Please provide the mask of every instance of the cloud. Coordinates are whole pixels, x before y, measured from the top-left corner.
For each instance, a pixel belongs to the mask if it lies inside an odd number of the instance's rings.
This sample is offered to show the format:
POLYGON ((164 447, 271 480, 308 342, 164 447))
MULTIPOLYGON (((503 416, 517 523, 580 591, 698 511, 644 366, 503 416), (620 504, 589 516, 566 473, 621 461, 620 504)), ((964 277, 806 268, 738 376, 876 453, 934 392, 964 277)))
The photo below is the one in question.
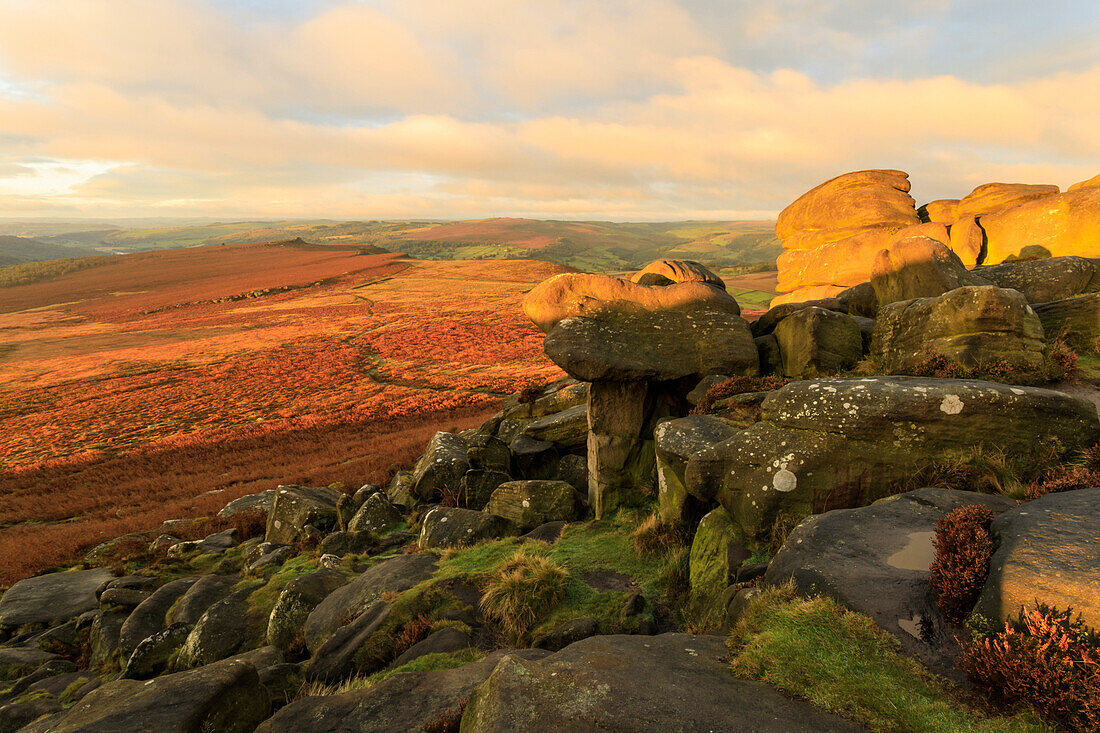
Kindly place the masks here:
POLYGON ((1100 98, 1087 92, 1100 87, 1100 59, 1089 66, 1074 52, 1072 68, 988 82, 950 73, 883 76, 874 68, 837 73, 894 41, 919 49, 930 22, 956 12, 954 6, 935 0, 907 5, 893 21, 869 2, 766 0, 720 12, 717 5, 666 0, 518 0, 326 2, 259 16, 256 4, 234 9, 178 0, 0 0, 0 191, 0 211, 27 211, 39 194, 43 212, 64 205, 94 215, 154 215, 161 210, 209 215, 452 217, 512 214, 601 218, 735 217, 769 215, 822 179, 866 166, 909 169, 918 199, 963 195, 980 182, 1003 179, 1070 184, 1100 170, 1100 98), (749 63, 729 47, 733 36, 747 49, 801 38, 832 64, 827 74, 795 52, 789 68, 749 63))

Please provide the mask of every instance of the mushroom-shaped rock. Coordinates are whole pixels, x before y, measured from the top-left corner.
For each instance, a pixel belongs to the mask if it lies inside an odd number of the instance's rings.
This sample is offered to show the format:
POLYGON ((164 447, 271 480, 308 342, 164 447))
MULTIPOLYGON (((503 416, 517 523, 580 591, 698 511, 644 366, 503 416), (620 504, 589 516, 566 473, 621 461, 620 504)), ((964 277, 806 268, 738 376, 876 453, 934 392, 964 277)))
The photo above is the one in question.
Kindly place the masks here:
POLYGON ((1003 210, 1023 203, 1054 194, 1058 194, 1060 189, 1055 185, 995 183, 981 184, 959 202, 956 212, 956 219, 971 217, 979 218, 991 213, 1003 210))
POLYGON ((799 234, 812 233, 817 239, 809 237, 799 242, 799 249, 813 248, 829 240, 828 231, 853 230, 868 227, 890 227, 897 228, 919 223, 914 200, 908 194, 910 187, 907 174, 897 170, 865 170, 843 174, 822 183, 801 196, 781 212, 776 222, 776 233, 787 248, 793 248, 787 242, 799 234))
POLYGON ((547 335, 544 346, 547 356, 570 375, 585 381, 669 381, 691 376, 699 378, 710 374, 755 375, 759 373, 759 362, 756 347, 746 321, 730 312, 712 311, 687 312, 671 311, 658 313, 639 311, 602 314, 598 317, 573 317, 560 322, 547 335))
POLYGON ((989 284, 985 280, 969 272, 957 255, 942 242, 925 236, 917 236, 896 240, 876 255, 871 271, 871 281, 879 305, 916 298, 937 296, 961 286, 989 284))
POLYGON ((721 288, 706 282, 694 280, 653 287, 639 284, 621 278, 592 274, 566 273, 551 278, 539 284, 526 295, 523 302, 524 313, 544 332, 550 331, 553 326, 564 319, 577 316, 594 317, 603 313, 656 312, 674 311, 679 312, 718 311, 740 316, 740 309, 735 299, 721 288))
POLYGON ((638 283, 644 275, 651 274, 658 275, 673 283, 699 281, 718 287, 725 290, 725 283, 721 278, 699 262, 687 260, 657 260, 631 276, 631 282, 638 283))

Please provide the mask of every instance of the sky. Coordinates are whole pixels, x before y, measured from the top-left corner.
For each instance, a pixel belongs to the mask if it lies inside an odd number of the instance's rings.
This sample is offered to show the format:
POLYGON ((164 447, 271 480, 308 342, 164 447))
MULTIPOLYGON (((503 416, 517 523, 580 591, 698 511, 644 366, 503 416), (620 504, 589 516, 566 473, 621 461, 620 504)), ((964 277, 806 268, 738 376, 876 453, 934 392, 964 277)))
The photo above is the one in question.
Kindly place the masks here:
POLYGON ((0 217, 437 218, 516 216, 561 219, 657 220, 770 218, 804 191, 833 176, 866 167, 907 170, 918 202, 959 196, 989 181, 1068 184, 1100 174, 1100 4, 1094 0, 908 0, 461 0, 0 0, 0 217))

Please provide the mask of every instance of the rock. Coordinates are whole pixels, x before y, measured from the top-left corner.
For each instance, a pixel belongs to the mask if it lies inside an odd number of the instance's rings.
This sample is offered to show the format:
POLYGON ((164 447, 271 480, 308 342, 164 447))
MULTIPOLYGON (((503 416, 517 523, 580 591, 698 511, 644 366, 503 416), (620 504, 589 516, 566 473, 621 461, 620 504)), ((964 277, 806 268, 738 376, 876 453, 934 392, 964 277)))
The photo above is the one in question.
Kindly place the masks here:
POLYGON ((520 435, 512 440, 509 447, 512 457, 512 475, 532 480, 543 479, 556 479, 559 456, 557 449, 554 444, 547 441, 536 440, 526 435, 520 435))
POLYGON ((585 617, 568 621, 552 631, 534 640, 532 647, 539 649, 544 649, 551 652, 556 652, 575 642, 597 635, 599 631, 599 623, 595 618, 585 617))
POLYGON ((1038 316, 1019 292, 992 286, 970 286, 956 289, 934 298, 922 298, 883 305, 875 324, 871 347, 872 357, 888 372, 911 369, 927 359, 932 354, 941 354, 968 366, 989 364, 1002 360, 1017 368, 1036 369, 1043 364, 1043 329, 1038 316))
POLYGON ((259 727, 255 733, 344 733, 361 730, 394 731, 420 731, 430 724, 436 723, 446 714, 456 712, 478 684, 484 680, 503 656, 511 654, 526 658, 539 658, 546 655, 542 650, 497 650, 479 661, 449 670, 398 673, 370 687, 329 696, 301 698, 289 704, 259 727))
POLYGON ((577 317, 562 320, 547 334, 544 344, 545 354, 571 376, 584 381, 664 381, 692 377, 696 379, 715 373, 754 375, 759 373, 758 356, 747 323, 740 317, 727 312, 699 311, 700 312, 618 313, 597 318, 577 317))
POLYGON ((360 614, 366 607, 388 593, 400 593, 429 578, 435 570, 436 558, 431 554, 420 553, 399 556, 383 561, 365 571, 348 584, 337 589, 324 598, 308 616, 303 627, 303 632, 308 650, 315 652, 348 619, 360 614))
POLYGON ((1063 610, 1072 606, 1074 616, 1080 615, 1088 627, 1100 629, 1100 539, 1096 531, 1100 524, 1100 487, 1049 494, 1006 511, 994 519, 991 529, 996 549, 990 563, 990 570, 974 611, 997 622, 1016 617, 1022 608, 1032 610, 1037 602, 1063 610))
POLYGON ((644 286, 621 278, 583 273, 567 273, 554 276, 536 286, 524 297, 523 311, 543 332, 548 332, 562 320, 578 317, 614 318, 625 313, 678 313, 719 312, 736 316, 740 315, 740 309, 735 299, 722 288, 700 281, 687 281, 659 287, 644 286))
POLYGON ((169 558, 181 557, 193 551, 199 554, 221 554, 238 544, 238 532, 236 528, 231 528, 212 534, 201 540, 182 542, 169 546, 167 554, 169 558))
POLYGON ((811 302, 834 299, 841 293, 845 292, 848 288, 844 286, 825 285, 819 286, 795 287, 791 291, 781 293, 770 301, 770 307, 774 308, 780 305, 792 303, 811 302))
POLYGON ((430 510, 422 519, 422 525, 418 543, 422 549, 458 547, 475 544, 485 540, 518 534, 511 522, 502 517, 489 513, 459 508, 437 507, 430 510))
POLYGON ((245 641, 248 618, 248 598, 258 587, 253 585, 235 591, 211 605, 195 625, 181 648, 175 664, 177 670, 199 667, 227 658, 239 650, 245 641))
POLYGON ((150 596, 150 592, 124 588, 109 588, 101 595, 100 600, 101 605, 105 607, 110 606, 125 608, 130 609, 134 608, 150 596))
POLYGON ((690 282, 702 282, 725 290, 725 283, 720 277, 697 261, 683 260, 659 260, 651 263, 631 277, 631 281, 637 283, 645 274, 657 274, 671 283, 690 282))
POLYGON ((151 635, 140 642, 129 657, 124 660, 121 678, 141 680, 151 679, 167 671, 176 653, 183 647, 191 631, 191 627, 181 623, 176 623, 151 635))
POLYGON ((39 697, 0 705, 0 733, 15 733, 39 718, 57 713, 62 710, 62 704, 55 698, 51 697, 43 698, 39 697))
POLYGON ((254 667, 248 663, 230 660, 197 669, 159 677, 150 681, 118 680, 107 683, 89 693, 74 706, 56 717, 45 718, 23 729, 22 733, 82 733, 86 731, 124 731, 136 733, 199 733, 204 730, 222 733, 250 733, 268 714, 269 704, 254 667))
POLYGON ((1050 185, 989 183, 977 187, 959 202, 956 212, 957 220, 969 217, 981 218, 986 215, 1006 209, 1034 199, 1045 198, 1060 191, 1058 186, 1050 185))
POLYGON ((754 339, 758 352, 760 363, 761 375, 773 375, 782 371, 782 353, 777 338, 772 334, 768 334, 754 339))
POLYGON ((13 627, 28 624, 51 624, 65 621, 99 606, 95 593, 101 584, 115 577, 111 571, 104 569, 93 569, 51 573, 22 580, 14 584, 0 598, 0 627, 13 627))
POLYGON ((342 492, 325 487, 278 486, 268 517, 265 538, 267 542, 289 545, 303 537, 304 528, 309 525, 322 529, 330 529, 335 526, 337 514, 336 505, 342 492))
POLYGON ((575 489, 564 481, 541 481, 526 480, 503 483, 493 493, 486 507, 486 512, 507 519, 522 533, 550 521, 569 521, 576 518, 577 512, 578 497, 575 489))
POLYGON ((462 729, 472 733, 495 731, 576 730, 658 731, 679 730, 702 731, 859 731, 859 727, 803 702, 789 699, 766 684, 737 679, 728 670, 728 654, 723 637, 665 634, 658 636, 594 636, 575 643, 542 660, 526 660, 514 655, 505 656, 471 698, 463 717, 462 729))
POLYGON ((578 455, 571 454, 560 457, 557 473, 559 479, 569 484, 582 496, 586 496, 588 489, 588 478, 587 457, 578 455))
POLYGON ((528 424, 523 430, 523 434, 535 440, 552 443, 566 449, 573 448, 585 445, 587 438, 587 405, 578 405, 562 412, 539 418, 528 424))
POLYGON ((286 545, 279 545, 271 543, 261 543, 261 546, 266 546, 265 551, 259 554, 246 564, 246 569, 248 573, 255 574, 259 574, 264 568, 280 566, 294 555, 294 549, 286 545))
MULTIPOLYGON (((89 638, 90 654, 89 661, 91 665, 103 664, 109 662, 115 651, 119 649, 122 629, 125 623, 132 614, 128 610, 101 613, 96 616, 89 631, 89 638)), ((120 655, 120 660, 125 661, 126 657, 120 655)))
POLYGON ((773 333, 777 325, 787 317, 806 308, 815 307, 842 313, 848 312, 846 307, 837 297, 817 300, 793 303, 786 303, 773 306, 756 320, 750 324, 750 331, 754 337, 758 337, 773 333))
POLYGON ((476 435, 468 441, 467 460, 472 470, 478 470, 506 472, 510 469, 511 461, 511 455, 507 444, 494 435, 476 435))
POLYGON ((776 327, 774 333, 781 355, 781 369, 784 376, 798 379, 826 375, 851 368, 861 359, 863 353, 861 331, 858 323, 851 316, 815 307, 801 309, 783 319, 776 327))
POLYGON ((830 509, 860 506, 895 491, 898 483, 932 462, 966 457, 980 445, 985 451, 1001 451, 1014 462, 1049 461, 1041 452, 1053 448, 1062 453, 1092 444, 1100 435, 1095 405, 1059 392, 979 381, 894 377, 831 379, 797 382, 770 393, 762 404, 762 421, 724 441, 697 452, 689 459, 684 481, 691 495, 719 502, 746 534, 747 541, 769 542, 775 522, 791 522, 830 509))
POLYGON ((1093 293, 1072 298, 1045 303, 1035 304, 1034 309, 1042 325, 1044 333, 1049 339, 1062 338, 1078 348, 1091 348, 1100 336, 1100 294, 1093 293))
POLYGON ((304 674, 308 680, 336 684, 356 674, 355 655, 359 650, 381 626, 389 616, 392 609, 390 605, 382 601, 376 601, 368 606, 353 620, 336 630, 329 639, 315 651, 304 674))
POLYGON ((390 666, 394 669, 398 668, 428 654, 441 654, 457 652, 473 646, 473 641, 468 634, 453 627, 445 627, 434 632, 402 653, 390 666))
POLYGON ((414 478, 413 472, 409 471, 398 471, 394 476, 387 488, 385 493, 388 499, 397 506, 408 508, 415 506, 416 501, 412 493, 412 486, 414 478))
POLYGON ((959 199, 939 199, 927 203, 917 208, 917 212, 921 221, 940 223, 949 226, 953 224, 958 218, 959 199))
POLYGON ((274 501, 276 490, 270 489, 261 492, 244 496, 230 502, 218 512, 218 517, 227 518, 250 512, 260 512, 268 514, 274 501))
MULTIPOLYGON (((532 402, 519 402, 516 396, 505 398, 505 408, 502 414, 504 421, 510 419, 522 421, 535 419, 560 412, 586 403, 587 398, 588 384, 567 378, 567 383, 536 399, 532 402)), ((512 435, 505 442, 511 441, 512 435)))
POLYGON ((1100 186, 1100 174, 1090 179, 1073 184, 1068 187, 1067 192, 1074 192, 1084 188, 1100 186))
POLYGON ((348 524, 348 530, 353 532, 364 531, 379 535, 399 525, 404 522, 404 517, 398 508, 388 500, 382 493, 378 492, 370 495, 358 510, 348 524))
POLYGON ((36 647, 12 646, 4 647, 0 645, 0 680, 7 681, 15 680, 31 673, 45 663, 58 659, 58 655, 44 651, 36 647))
POLYGON ((924 237, 913 237, 897 241, 877 254, 871 272, 871 281, 880 309, 884 304, 924 297, 934 297, 963 286, 988 284, 987 282, 969 272, 957 255, 940 242, 924 237))
POLYGON ((164 621, 169 624, 178 622, 194 626, 210 606, 228 595, 235 581, 231 578, 213 575, 206 575, 191 584, 166 615, 164 621))
POLYGON ((554 544, 560 537, 567 523, 562 521, 544 523, 522 536, 524 539, 544 542, 548 544, 554 544))
POLYGON ((957 222, 951 227, 949 247, 957 255, 964 266, 970 268, 983 261, 986 256, 986 239, 985 232, 974 217, 968 217, 957 222))
POLYGON ((349 579, 346 573, 336 570, 323 569, 290 580, 280 593, 270 613, 266 636, 267 643, 281 649, 289 649, 303 641, 303 627, 311 612, 327 597, 334 591, 348 583, 349 579))
POLYGON ((692 598, 700 609, 713 608, 721 594, 730 584, 739 565, 751 555, 744 547, 740 529, 732 520, 725 508, 719 507, 704 515, 696 530, 690 552, 690 583, 692 598))
POLYGON ((879 304, 872 284, 868 281, 845 289, 837 294, 836 299, 849 315, 860 317, 876 318, 879 304))
POLYGON ((959 649, 953 633, 939 614, 929 583, 928 568, 935 556, 932 544, 937 519, 961 505, 980 504, 999 512, 1013 506, 1015 501, 1006 497, 934 488, 924 488, 888 498, 866 507, 832 511, 808 518, 795 528, 769 565, 764 582, 768 585, 780 585, 792 579, 800 595, 825 594, 848 608, 871 617, 877 624, 900 640, 903 650, 939 673, 959 675, 951 670, 959 649))
POLYGON ((1010 288, 1021 292, 1030 303, 1043 303, 1071 298, 1100 289, 1100 283, 1093 285, 1096 268, 1092 261, 1083 257, 1065 256, 1035 260, 1006 263, 975 268, 974 272, 1001 288, 1010 288))
POLYGON ((979 222, 986 233, 986 251, 985 264, 996 264, 1004 261, 1010 256, 1019 257, 1024 247, 1041 246, 1053 256, 1072 255, 1095 257, 1100 256, 1100 187, 1084 187, 1071 192, 1052 194, 983 216, 979 222))
POLYGON ((492 494, 500 485, 513 479, 509 474, 500 471, 492 470, 472 469, 464 475, 462 494, 465 498, 467 508, 478 510, 484 508, 492 494))
POLYGON ((704 504, 700 497, 691 497, 683 481, 689 458, 700 450, 727 440, 740 431, 714 416, 692 415, 687 417, 662 422, 655 429, 656 462, 658 479, 659 514, 664 521, 690 523, 693 519, 702 515, 704 504))
POLYGON ((719 603, 726 609, 722 625, 722 630, 728 632, 734 628, 754 598, 760 594, 760 589, 753 587, 730 586, 723 593, 719 603))
MULTIPOLYGON (((322 555, 331 555, 341 558, 349 554, 369 554, 376 546, 378 536, 369 530, 357 530, 344 532, 334 532, 326 536, 318 546, 317 551, 322 555)), ((291 548, 280 548, 280 551, 286 550, 287 558, 292 554, 291 548)))
POLYGON ((466 457, 467 447, 466 443, 460 436, 445 432, 437 432, 432 437, 423 456, 418 461, 414 471, 411 492, 414 499, 419 502, 431 502, 437 500, 445 491, 456 492, 461 489, 462 479, 470 467, 466 457))

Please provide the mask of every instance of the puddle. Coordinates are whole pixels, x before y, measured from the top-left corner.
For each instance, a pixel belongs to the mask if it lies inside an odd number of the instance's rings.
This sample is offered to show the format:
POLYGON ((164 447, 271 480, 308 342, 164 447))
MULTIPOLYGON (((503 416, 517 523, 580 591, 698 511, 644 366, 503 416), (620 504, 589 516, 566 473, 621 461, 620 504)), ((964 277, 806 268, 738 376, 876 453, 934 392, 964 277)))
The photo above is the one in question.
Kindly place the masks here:
POLYGON ((886 561, 888 565, 900 569, 906 570, 927 571, 934 558, 934 549, 932 543, 934 532, 914 532, 908 534, 908 542, 904 548, 890 556, 886 561))
POLYGON ((922 616, 918 614, 911 619, 899 618, 897 622, 900 628, 914 637, 918 639, 923 639, 921 631, 921 624, 923 620, 922 616))

